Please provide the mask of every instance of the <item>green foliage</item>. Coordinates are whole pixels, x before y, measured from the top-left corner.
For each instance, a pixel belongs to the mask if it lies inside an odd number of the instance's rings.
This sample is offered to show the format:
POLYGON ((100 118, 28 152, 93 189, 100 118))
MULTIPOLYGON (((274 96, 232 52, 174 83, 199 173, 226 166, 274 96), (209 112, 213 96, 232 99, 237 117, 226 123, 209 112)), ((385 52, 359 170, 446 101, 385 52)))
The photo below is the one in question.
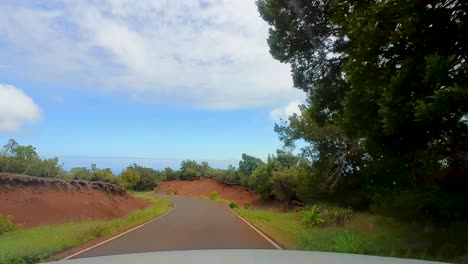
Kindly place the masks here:
POLYGON ((320 207, 316 205, 313 206, 302 211, 302 223, 305 227, 309 228, 317 226, 323 223, 324 221, 321 214, 320 207))
POLYGON ((138 166, 137 164, 133 164, 133 169, 139 174, 140 178, 136 185, 132 188, 135 190, 140 191, 153 190, 157 184, 163 180, 163 177, 162 172, 160 172, 151 168, 141 167, 143 166, 138 166))
POLYGON ((14 139, 10 139, 6 145, 5 144, 0 152, 0 171, 14 173, 32 175, 30 176, 49 177, 64 177, 64 171, 59 163, 58 158, 45 159, 41 159, 37 153, 36 148, 30 145, 26 146, 19 145, 14 139))
POLYGON ((172 168, 168 167, 166 168, 165 168, 162 174, 163 174, 162 180, 163 179, 164 179, 168 181, 172 180, 176 180, 179 179, 179 173, 173 170, 172 168))
POLYGON ((343 226, 350 222, 352 218, 353 213, 351 209, 335 208, 331 208, 329 209, 323 210, 322 215, 324 220, 324 224, 328 226, 343 226))
POLYGON ((244 209, 238 208, 234 210, 253 225, 272 238, 280 244, 288 249, 297 249, 299 233, 300 234, 306 231, 298 220, 298 214, 290 212, 286 213, 281 213, 272 211, 251 209, 244 209))
MULTIPOLYGON (((296 140, 304 140, 308 145, 302 148, 302 156, 309 160, 314 172, 304 177, 312 196, 317 195, 339 196, 353 190, 363 190, 368 196, 363 202, 374 196, 389 197, 405 192, 417 194, 435 191, 424 199, 416 198, 424 204, 413 203, 412 214, 427 217, 431 214, 434 220, 447 222, 468 218, 466 192, 468 164, 466 157, 467 150, 468 117, 468 51, 464 32, 468 31, 468 5, 463 1, 449 2, 438 0, 422 3, 418 1, 302 1, 258 0, 257 4, 260 15, 270 26, 268 41, 272 57, 291 66, 294 86, 307 93, 307 103, 301 107, 301 115, 293 115, 286 121, 275 126, 275 130, 286 147, 294 147, 296 140)), ((305 190, 298 191, 297 196, 310 200, 305 190)))
POLYGON ((220 196, 218 192, 214 191, 212 192, 208 195, 209 199, 214 200, 216 200, 220 198, 220 196))
POLYGON ((2 234, 16 230, 20 228, 20 226, 13 223, 10 218, 6 216, 0 215, 0 235, 2 235, 2 234))
POLYGON ((110 168, 102 169, 97 169, 95 166, 93 169, 93 174, 91 180, 92 181, 93 181, 114 182, 116 178, 114 174, 112 172, 110 168))
POLYGON ((334 234, 332 238, 334 251, 338 252, 347 253, 361 254, 365 253, 364 250, 366 242, 365 238, 353 232, 347 231, 345 232, 341 232, 334 234))
POLYGON ((326 226, 320 225, 314 228, 307 228, 301 222, 301 212, 276 212, 252 209, 248 210, 237 208, 236 212, 273 239, 289 249, 365 254, 404 258, 414 258, 428 260, 434 260, 452 263, 466 263, 466 240, 468 229, 465 223, 452 224, 439 229, 429 226, 399 222, 393 219, 381 217, 365 213, 356 213, 348 224, 341 226, 326 226))
POLYGON ((352 231, 346 230, 336 230, 324 229, 311 232, 310 235, 302 236, 300 244, 301 248, 308 250, 330 251, 334 252, 345 253, 361 254, 370 253, 371 249, 369 243, 371 239, 367 236, 352 231))
POLYGON ((261 165, 265 163, 260 159, 243 153, 242 155, 242 159, 243 160, 239 161, 239 173, 246 176, 249 176, 261 165))
POLYGON ((292 200, 292 199, 296 197, 296 185, 298 184, 297 180, 298 176, 298 170, 294 167, 282 167, 272 172, 271 182, 272 184, 272 194, 280 201, 288 202, 292 200))
POLYGON ((129 166, 131 167, 129 167, 119 175, 119 177, 122 181, 124 185, 127 188, 131 189, 135 187, 138 183, 140 180, 140 175, 137 170, 133 167, 129 166))
POLYGON ((181 163, 180 173, 181 171, 180 178, 182 180, 193 180, 198 178, 202 175, 200 166, 196 161, 192 160, 183 160, 181 163))
POLYGON ((252 190, 259 194, 264 198, 267 198, 271 196, 272 188, 271 178, 272 176, 272 172, 268 164, 262 164, 255 170, 249 178, 249 185, 252 190))
POLYGON ((228 203, 228 206, 232 209, 239 208, 239 206, 235 203, 231 201, 231 202, 228 203))
POLYGON ((249 203, 245 203, 244 205, 244 209, 248 210, 252 208, 252 205, 249 203))
POLYGON ((91 170, 85 167, 75 167, 70 170, 70 173, 74 179, 81 180, 90 180, 93 178, 93 174, 91 170))

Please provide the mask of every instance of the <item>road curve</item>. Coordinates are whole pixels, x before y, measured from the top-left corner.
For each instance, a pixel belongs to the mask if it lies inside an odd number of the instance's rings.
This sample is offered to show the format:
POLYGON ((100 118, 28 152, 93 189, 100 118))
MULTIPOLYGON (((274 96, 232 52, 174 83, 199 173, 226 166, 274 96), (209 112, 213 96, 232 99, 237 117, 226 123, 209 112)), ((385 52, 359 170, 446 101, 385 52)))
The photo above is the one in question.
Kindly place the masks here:
POLYGON ((194 198, 175 196, 163 196, 175 204, 176 207, 169 213, 141 227, 108 242, 77 255, 72 258, 80 258, 121 254, 178 250, 215 249, 274 249, 275 247, 253 229, 240 219, 228 208, 224 205, 216 202, 199 198, 194 198))

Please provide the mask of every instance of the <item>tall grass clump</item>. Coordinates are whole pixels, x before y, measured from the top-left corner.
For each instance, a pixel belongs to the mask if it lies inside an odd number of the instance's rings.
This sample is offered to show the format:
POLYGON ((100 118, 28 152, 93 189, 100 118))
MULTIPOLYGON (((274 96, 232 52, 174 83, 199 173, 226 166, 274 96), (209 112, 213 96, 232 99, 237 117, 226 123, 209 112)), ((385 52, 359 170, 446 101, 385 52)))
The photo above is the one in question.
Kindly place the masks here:
POLYGON ((302 221, 303 225, 309 228, 317 226, 324 222, 324 221, 321 216, 320 207, 316 205, 302 211, 302 221))
POLYGON ((209 199, 212 200, 216 200, 220 198, 219 193, 215 191, 211 192, 209 195, 209 199))
POLYGON ((336 252, 347 253, 351 253, 360 254, 365 253, 365 249, 367 242, 363 236, 351 231, 343 231, 341 232, 337 232, 333 234, 331 238, 332 246, 331 245, 332 250, 336 252))
POLYGON ((2 234, 16 230, 20 228, 20 226, 13 223, 10 218, 6 216, 0 215, 0 235, 2 235, 2 234))
POLYGON ((228 206, 232 209, 239 208, 239 206, 235 203, 231 201, 232 202, 229 202, 228 206))

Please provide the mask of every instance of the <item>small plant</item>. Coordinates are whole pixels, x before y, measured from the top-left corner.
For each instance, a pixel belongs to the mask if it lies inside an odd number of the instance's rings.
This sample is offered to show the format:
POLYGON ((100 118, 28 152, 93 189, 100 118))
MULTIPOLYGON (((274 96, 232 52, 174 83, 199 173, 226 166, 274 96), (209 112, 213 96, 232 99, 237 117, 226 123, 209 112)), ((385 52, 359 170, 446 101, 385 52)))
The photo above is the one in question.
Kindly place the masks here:
POLYGON ((220 199, 219 198, 219 193, 215 191, 211 192, 209 195, 209 199, 214 200, 220 199))
POLYGON ((244 209, 248 209, 246 210, 251 209, 251 204, 249 203, 245 203, 244 205, 244 209))
POLYGON ((109 228, 107 228, 103 225, 100 225, 92 227, 90 231, 89 231, 92 235, 93 237, 97 238, 101 237, 105 235, 109 232, 109 228))
POLYGON ((333 235, 332 239, 334 251, 344 253, 364 253, 365 249, 366 241, 363 237, 355 233, 347 231, 343 232, 339 232, 333 235))
POLYGON ((239 206, 235 203, 231 201, 232 202, 229 202, 228 206, 232 209, 239 208, 239 206))
POLYGON ((19 229, 19 226, 15 224, 11 221, 9 217, 0 215, 0 235, 9 232, 19 229))
POLYGON ((352 219, 352 215, 353 213, 351 209, 333 208, 323 212, 323 216, 326 224, 328 225, 335 226, 342 226, 348 223, 352 219))
POLYGON ((11 264, 32 264, 37 263, 46 258, 48 254, 44 253, 42 254, 33 254, 21 257, 15 257, 11 258, 6 262, 4 263, 11 264))
POLYGON ((316 205, 313 206, 303 211, 302 212, 302 222, 305 226, 309 228, 317 226, 324 222, 324 221, 321 217, 320 207, 316 205))

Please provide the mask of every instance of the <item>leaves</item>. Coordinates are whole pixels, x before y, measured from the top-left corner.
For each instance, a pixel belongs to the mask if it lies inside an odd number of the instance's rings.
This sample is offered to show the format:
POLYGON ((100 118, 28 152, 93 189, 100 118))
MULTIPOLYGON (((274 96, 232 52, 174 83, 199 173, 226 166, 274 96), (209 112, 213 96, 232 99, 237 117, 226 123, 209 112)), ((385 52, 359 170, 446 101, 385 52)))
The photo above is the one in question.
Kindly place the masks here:
POLYGON ((332 194, 348 190, 364 189, 382 194, 395 192, 397 188, 413 191, 426 186, 441 185, 444 192, 462 192, 461 186, 466 186, 465 176, 468 169, 466 136, 468 132, 468 42, 466 36, 468 28, 468 3, 464 1, 335 1, 304 1, 258 0, 257 5, 261 16, 270 26, 268 42, 272 56, 279 61, 290 64, 294 86, 307 94, 308 101, 301 109, 301 115, 291 116, 288 121, 275 125, 275 130, 286 147, 294 147, 296 140, 302 140, 309 144, 302 148, 302 156, 310 161, 312 173, 307 177, 302 176, 297 188, 301 196, 306 196, 301 184, 307 185, 310 192, 325 191, 332 194), (318 178, 321 188, 309 185, 318 178))

